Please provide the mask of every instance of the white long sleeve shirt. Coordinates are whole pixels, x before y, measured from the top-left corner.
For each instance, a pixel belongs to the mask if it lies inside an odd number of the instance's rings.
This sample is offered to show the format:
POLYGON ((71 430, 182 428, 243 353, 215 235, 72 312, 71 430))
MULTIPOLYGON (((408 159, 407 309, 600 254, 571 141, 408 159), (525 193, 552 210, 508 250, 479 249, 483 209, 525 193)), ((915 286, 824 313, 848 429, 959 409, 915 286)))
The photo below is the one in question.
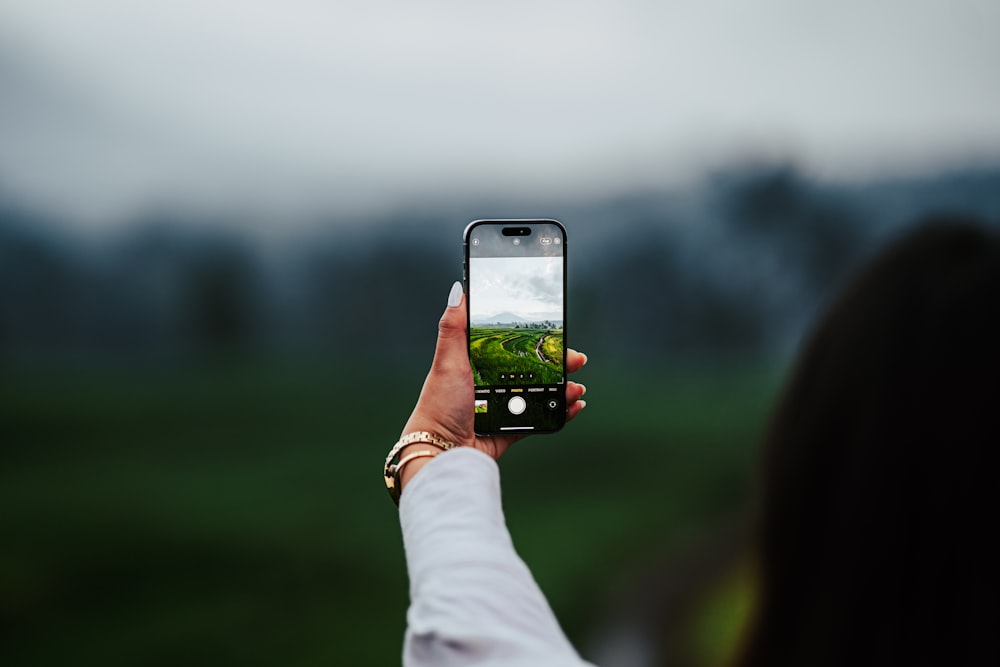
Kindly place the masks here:
POLYGON ((402 662, 407 667, 510 667, 515 666, 586 667, 565 636, 545 598, 524 562, 516 553, 503 517, 498 466, 492 458, 475 449, 462 447, 435 456, 408 484, 400 502, 400 517, 410 582, 410 603, 402 662))

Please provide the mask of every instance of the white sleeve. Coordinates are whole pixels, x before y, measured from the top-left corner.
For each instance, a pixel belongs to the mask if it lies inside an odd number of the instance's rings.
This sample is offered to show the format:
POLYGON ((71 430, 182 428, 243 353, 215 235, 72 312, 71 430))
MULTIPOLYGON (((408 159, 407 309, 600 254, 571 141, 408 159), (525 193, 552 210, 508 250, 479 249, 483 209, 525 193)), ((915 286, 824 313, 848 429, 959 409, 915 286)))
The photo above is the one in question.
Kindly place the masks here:
POLYGON ((516 555, 502 512, 498 466, 494 460, 480 451, 464 447, 442 453, 429 463, 408 484, 400 502, 400 518, 410 580, 410 598, 403 658, 405 667, 436 667, 465 666, 488 667, 515 666, 578 667, 585 665, 566 638, 546 600, 523 561, 516 555))

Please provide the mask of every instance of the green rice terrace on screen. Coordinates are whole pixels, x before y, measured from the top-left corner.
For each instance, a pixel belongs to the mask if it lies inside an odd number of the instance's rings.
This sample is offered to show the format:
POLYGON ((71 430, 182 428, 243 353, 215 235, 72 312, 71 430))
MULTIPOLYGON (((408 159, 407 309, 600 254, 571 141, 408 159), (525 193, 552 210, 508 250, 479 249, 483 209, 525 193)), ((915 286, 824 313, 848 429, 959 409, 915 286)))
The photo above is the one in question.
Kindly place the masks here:
POLYGON ((511 325, 475 326, 470 327, 470 354, 476 385, 483 386, 541 384, 557 384, 563 380, 563 329, 552 322, 545 321, 511 325))

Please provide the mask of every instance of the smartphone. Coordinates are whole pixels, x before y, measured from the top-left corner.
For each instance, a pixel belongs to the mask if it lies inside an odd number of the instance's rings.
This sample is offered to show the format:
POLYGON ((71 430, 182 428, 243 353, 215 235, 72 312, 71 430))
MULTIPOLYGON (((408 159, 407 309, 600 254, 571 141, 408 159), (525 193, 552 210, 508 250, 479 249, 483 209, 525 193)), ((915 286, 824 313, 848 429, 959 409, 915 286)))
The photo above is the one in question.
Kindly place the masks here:
POLYGON ((468 344, 475 388, 475 432, 479 435, 503 435, 556 432, 564 425, 566 417, 566 354, 565 331, 566 309, 566 230, 559 221, 543 220, 475 220, 464 231, 466 301, 469 321, 468 344))

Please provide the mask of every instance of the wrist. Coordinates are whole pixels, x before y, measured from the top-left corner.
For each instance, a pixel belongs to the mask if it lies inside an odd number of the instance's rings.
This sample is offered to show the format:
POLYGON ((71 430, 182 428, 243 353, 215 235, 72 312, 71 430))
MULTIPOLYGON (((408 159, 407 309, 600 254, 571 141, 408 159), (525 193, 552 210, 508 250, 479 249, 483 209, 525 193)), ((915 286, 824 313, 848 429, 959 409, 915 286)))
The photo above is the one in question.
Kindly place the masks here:
POLYGON ((425 431, 408 432, 392 447, 386 458, 383 472, 386 486, 392 500, 398 505, 403 486, 431 458, 435 457, 441 452, 458 446, 453 442, 448 440, 433 432, 425 431))

